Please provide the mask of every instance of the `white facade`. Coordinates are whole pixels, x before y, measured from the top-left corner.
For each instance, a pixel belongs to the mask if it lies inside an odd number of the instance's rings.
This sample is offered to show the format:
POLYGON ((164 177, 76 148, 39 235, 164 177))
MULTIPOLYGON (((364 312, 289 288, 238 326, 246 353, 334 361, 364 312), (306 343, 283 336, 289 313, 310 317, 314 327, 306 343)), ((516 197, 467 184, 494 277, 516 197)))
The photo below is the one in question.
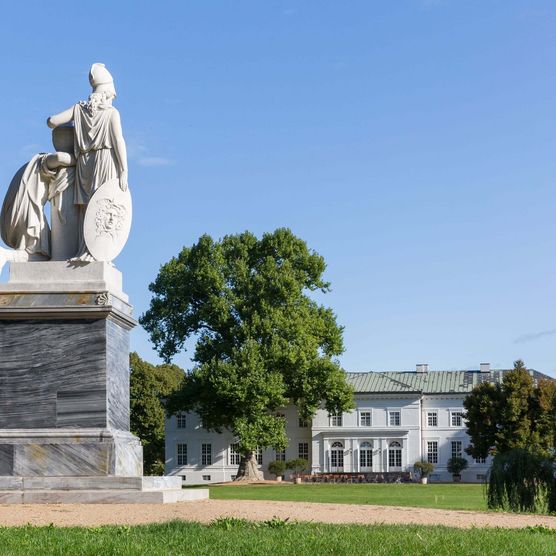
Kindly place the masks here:
MULTIPOLYGON (((290 442, 284 454, 278 454, 272 449, 266 449, 261 455, 261 467, 267 478, 271 478, 267 468, 269 462, 278 458, 287 460, 302 458, 310 460, 312 473, 366 473, 413 472, 413 464, 421 459, 430 461, 436 466, 430 481, 451 481, 452 477, 447 468, 448 459, 457 456, 466 457, 469 467, 461 473, 464 482, 482 482, 491 462, 475 460, 465 453, 469 440, 462 415, 464 398, 474 386, 483 381, 498 382, 505 371, 490 371, 489 366, 482 366, 481 371, 448 371, 428 372, 427 366, 418 366, 418 372, 380 373, 348 373, 347 377, 356 390, 354 411, 338 416, 330 416, 323 408, 317 412, 309 426, 303 426, 295 407, 291 406, 279 411, 286 419, 286 431, 290 442)), ((234 439, 230 432, 212 433, 204 430, 196 414, 184 414, 166 419, 166 473, 183 476, 185 482, 193 484, 230 481, 236 476, 240 456, 233 449, 234 439)))

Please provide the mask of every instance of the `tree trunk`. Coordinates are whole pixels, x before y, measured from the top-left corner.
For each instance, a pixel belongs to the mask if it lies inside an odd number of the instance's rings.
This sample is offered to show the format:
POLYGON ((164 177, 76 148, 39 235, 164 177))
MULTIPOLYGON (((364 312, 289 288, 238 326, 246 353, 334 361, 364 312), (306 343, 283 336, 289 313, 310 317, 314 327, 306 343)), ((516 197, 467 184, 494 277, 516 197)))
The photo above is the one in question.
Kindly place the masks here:
POLYGON ((259 481, 264 480, 264 475, 258 468, 255 452, 251 452, 243 456, 239 465, 238 472, 234 481, 234 482, 243 481, 259 481))

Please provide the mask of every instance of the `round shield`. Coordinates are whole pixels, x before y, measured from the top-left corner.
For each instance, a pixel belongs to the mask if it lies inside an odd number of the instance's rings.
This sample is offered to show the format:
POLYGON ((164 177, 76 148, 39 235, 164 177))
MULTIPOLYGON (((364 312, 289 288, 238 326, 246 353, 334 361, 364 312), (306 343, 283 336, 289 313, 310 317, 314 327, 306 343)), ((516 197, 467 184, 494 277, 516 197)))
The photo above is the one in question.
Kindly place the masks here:
POLYGON ((103 183, 95 192, 88 203, 84 223, 84 237, 86 245, 90 253, 96 260, 109 262, 116 258, 123 248, 129 235, 132 218, 132 204, 129 189, 122 191, 119 185, 119 180, 115 178, 103 183))

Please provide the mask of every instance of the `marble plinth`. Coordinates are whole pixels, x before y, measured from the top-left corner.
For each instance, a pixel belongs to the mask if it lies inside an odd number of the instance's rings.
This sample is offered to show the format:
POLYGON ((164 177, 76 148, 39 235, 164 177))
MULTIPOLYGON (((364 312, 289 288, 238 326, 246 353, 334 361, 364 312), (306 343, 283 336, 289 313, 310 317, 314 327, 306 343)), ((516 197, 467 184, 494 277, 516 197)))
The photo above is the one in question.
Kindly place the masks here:
POLYGON ((121 274, 110 264, 97 262, 75 266, 65 262, 11 263, 9 283, 0 286, 0 475, 19 476, 140 476, 142 472, 142 448, 138 439, 129 432, 129 331, 135 324, 127 297, 121 291, 121 274))
POLYGON ((0 503, 22 503, 29 504, 52 503, 120 503, 124 504, 135 503, 147 503, 152 504, 181 502, 208 499, 209 495, 208 489, 181 489, 181 477, 170 476, 164 477, 52 477, 10 477, 0 476, 0 503))

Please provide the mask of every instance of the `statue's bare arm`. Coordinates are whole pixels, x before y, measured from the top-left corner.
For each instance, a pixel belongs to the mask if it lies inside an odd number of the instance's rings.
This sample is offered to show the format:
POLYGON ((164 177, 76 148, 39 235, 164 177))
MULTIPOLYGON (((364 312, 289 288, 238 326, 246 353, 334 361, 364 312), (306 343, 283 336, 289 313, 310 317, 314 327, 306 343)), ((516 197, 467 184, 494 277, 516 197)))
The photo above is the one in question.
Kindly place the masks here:
POLYGON ((72 154, 64 152, 54 152, 56 153, 49 154, 46 159, 46 163, 47 167, 51 170, 55 170, 60 167, 65 167, 72 166, 76 164, 76 159, 72 154))
POLYGON ((69 123, 73 120, 73 107, 72 107, 62 112, 52 116, 47 119, 47 123, 48 127, 52 129, 61 125, 69 123))
POLYGON ((114 149, 119 168, 119 184, 122 191, 126 191, 128 186, 127 180, 128 178, 127 155, 126 146, 122 131, 120 116, 118 110, 113 110, 111 121, 113 136, 115 140, 114 149))

